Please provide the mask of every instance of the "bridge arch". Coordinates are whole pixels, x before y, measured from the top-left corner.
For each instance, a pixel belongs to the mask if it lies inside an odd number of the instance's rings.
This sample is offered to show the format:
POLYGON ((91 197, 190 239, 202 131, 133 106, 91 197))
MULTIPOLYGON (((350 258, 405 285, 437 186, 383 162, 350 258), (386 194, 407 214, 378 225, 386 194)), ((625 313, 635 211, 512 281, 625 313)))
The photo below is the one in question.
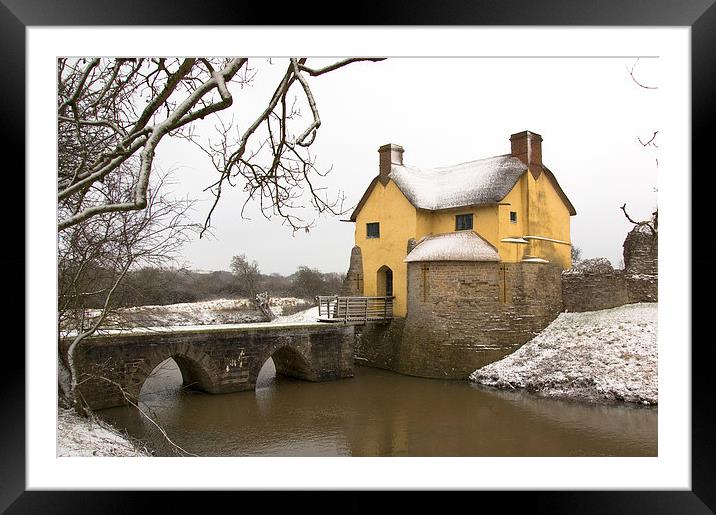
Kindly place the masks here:
POLYGON ((267 351, 262 354, 256 361, 251 374, 254 384, 258 376, 260 371, 269 358, 273 359, 276 369, 275 373, 309 381, 318 381, 318 375, 312 364, 312 360, 307 356, 305 352, 295 346, 286 343, 273 346, 267 351))
POLYGON ((169 345, 160 350, 155 351, 140 365, 132 376, 132 383, 128 393, 138 399, 142 387, 147 379, 162 363, 171 358, 177 365, 181 373, 183 387, 212 393, 216 391, 219 374, 214 362, 208 355, 192 346, 181 348, 177 345, 169 345))

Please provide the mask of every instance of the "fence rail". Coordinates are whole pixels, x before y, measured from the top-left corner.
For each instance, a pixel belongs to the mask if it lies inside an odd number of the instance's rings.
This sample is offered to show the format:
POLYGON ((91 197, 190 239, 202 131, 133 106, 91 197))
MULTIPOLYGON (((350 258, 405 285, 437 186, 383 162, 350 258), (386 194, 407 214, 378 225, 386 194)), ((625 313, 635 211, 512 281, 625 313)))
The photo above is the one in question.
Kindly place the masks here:
POLYGON ((316 300, 319 310, 319 319, 330 322, 358 322, 381 321, 387 321, 393 319, 393 301, 394 297, 390 296, 374 297, 350 297, 328 296, 317 296, 316 300))

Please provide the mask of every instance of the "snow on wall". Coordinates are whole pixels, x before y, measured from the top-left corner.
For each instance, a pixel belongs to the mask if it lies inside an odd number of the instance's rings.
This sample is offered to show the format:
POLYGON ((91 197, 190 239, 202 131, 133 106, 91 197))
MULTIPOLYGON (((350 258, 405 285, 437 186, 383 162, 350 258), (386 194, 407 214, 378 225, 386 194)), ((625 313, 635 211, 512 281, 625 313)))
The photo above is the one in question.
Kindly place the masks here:
POLYGON ((471 205, 489 204, 498 202, 504 198, 528 167, 517 158, 507 154, 442 168, 428 169, 410 166, 392 165, 390 177, 413 205, 419 208, 428 210, 445 209, 471 205))
POLYGON ((461 231, 427 236, 422 238, 408 255, 404 261, 408 262, 431 261, 500 261, 500 257, 496 249, 484 239, 472 231, 461 231))

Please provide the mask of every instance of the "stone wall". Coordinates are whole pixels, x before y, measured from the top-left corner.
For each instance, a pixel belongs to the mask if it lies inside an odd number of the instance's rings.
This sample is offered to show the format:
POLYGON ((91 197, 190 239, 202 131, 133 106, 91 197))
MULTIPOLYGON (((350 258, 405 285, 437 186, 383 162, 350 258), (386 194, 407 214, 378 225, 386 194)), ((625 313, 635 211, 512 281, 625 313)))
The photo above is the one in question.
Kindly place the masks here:
POLYGON ((637 226, 629 232, 623 244, 623 253, 625 269, 629 274, 658 275, 658 234, 653 232, 646 226, 637 226))
POLYGON ((562 275, 562 288, 565 311, 578 312, 612 308, 630 303, 658 301, 658 235, 653 233, 647 226, 641 225, 633 228, 628 234, 623 244, 624 270, 615 270, 608 264, 607 268, 595 266, 579 266, 589 262, 608 261, 602 258, 586 260, 576 265, 574 269, 564 271, 562 275))
POLYGON ((653 233, 648 227, 643 225, 636 227, 629 232, 623 244, 623 252, 625 268, 625 277, 630 302, 658 302, 658 233, 653 233))
POLYGON ((562 308, 560 269, 552 265, 535 263, 449 262, 431 262, 408 264, 408 313, 397 350, 393 354, 392 368, 402 373, 424 377, 445 378, 465 378, 475 369, 509 354, 528 341, 555 318, 562 308))
POLYGON ((354 356, 356 364, 391 370, 395 370, 397 366, 397 356, 403 336, 403 331, 405 324, 405 318, 395 318, 389 323, 374 323, 355 326, 354 356))
POLYGON ((342 296, 362 296, 364 291, 363 278, 364 278, 363 271, 361 250, 359 246, 354 246, 351 251, 349 266, 342 288, 339 294, 342 296))
POLYGON ((589 271, 569 270, 562 273, 562 294, 565 311, 572 312, 592 311, 617 307, 629 303, 629 297, 626 280, 623 271, 619 270, 603 271, 589 271))
POLYGON ((627 285, 628 299, 628 303, 647 302, 658 302, 658 277, 655 275, 650 276, 635 274, 637 275, 630 275, 626 274, 625 279, 627 285))

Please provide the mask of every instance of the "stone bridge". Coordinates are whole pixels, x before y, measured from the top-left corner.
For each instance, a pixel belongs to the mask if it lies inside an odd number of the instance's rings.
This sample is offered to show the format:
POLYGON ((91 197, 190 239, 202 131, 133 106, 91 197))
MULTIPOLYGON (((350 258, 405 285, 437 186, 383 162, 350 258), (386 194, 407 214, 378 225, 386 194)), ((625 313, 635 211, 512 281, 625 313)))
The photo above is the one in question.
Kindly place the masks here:
POLYGON ((136 401, 144 382, 156 367, 168 358, 173 358, 182 373, 184 386, 214 394, 254 390, 259 372, 269 358, 273 358, 278 373, 309 381, 324 381, 353 377, 353 326, 317 323, 295 324, 250 324, 215 326, 144 329, 94 336, 82 341, 75 351, 80 393, 90 408, 99 409, 127 404, 126 396, 136 401))

